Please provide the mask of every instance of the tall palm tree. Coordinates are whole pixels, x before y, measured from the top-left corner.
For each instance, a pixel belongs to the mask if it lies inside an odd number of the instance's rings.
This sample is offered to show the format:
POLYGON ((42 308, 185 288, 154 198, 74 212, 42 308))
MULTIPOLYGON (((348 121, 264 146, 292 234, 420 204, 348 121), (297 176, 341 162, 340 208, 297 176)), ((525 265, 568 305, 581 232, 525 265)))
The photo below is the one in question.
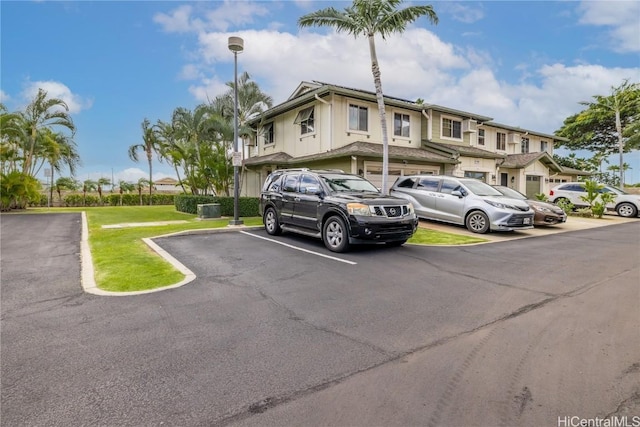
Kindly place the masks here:
POLYGON ((73 191, 77 190, 79 186, 78 182, 74 179, 70 177, 59 177, 55 182, 55 189, 59 196, 59 201, 62 206, 62 198, 61 196, 62 190, 69 190, 73 191))
POLYGON ((186 193, 183 180, 180 175, 179 168, 181 166, 183 170, 187 167, 183 164, 185 158, 184 150, 180 143, 181 142, 176 135, 176 130, 173 125, 173 123, 168 123, 158 120, 156 127, 157 134, 160 144, 159 155, 161 159, 165 159, 173 165, 176 175, 184 193, 186 193))
POLYGON ((103 187, 106 185, 112 185, 111 181, 108 178, 102 177, 97 180, 97 189, 99 196, 101 206, 103 203, 103 187))
MULTIPOLYGON (((146 153, 149 169, 149 181, 153 183, 152 174, 152 170, 153 152, 159 152, 160 148, 160 144, 154 128, 150 124, 149 120, 145 118, 142 123, 143 137, 142 135, 143 142, 139 144, 130 145, 128 152, 130 158, 137 162, 138 160, 138 150, 142 150, 146 153)), ((149 185, 149 205, 152 205, 152 191, 153 185, 149 185)))
POLYGON ((139 178, 139 179, 135 185, 136 190, 137 189, 139 196, 140 203, 141 207, 143 203, 142 195, 142 192, 145 186, 153 184, 147 179, 145 178, 139 178))
MULTIPOLYGON (((238 133, 241 139, 244 147, 245 143, 253 134, 253 129, 246 123, 251 119, 269 108, 273 107, 273 98, 262 91, 257 83, 252 81, 248 72, 244 72, 238 79, 238 133)), ((226 83, 229 88, 229 90, 221 96, 216 97, 210 104, 214 111, 223 118, 229 121, 231 126, 233 118, 235 87, 235 82, 231 81, 226 83)), ((241 170, 239 186, 241 192, 244 173, 244 166, 241 170)), ((243 147, 242 154, 244 158, 245 151, 243 147)))
POLYGON ((24 127, 27 131, 27 139, 24 149, 25 157, 23 167, 23 173, 27 174, 31 170, 34 156, 37 148, 37 144, 40 139, 38 134, 44 129, 50 129, 53 127, 63 127, 70 131, 73 135, 75 132, 75 126, 71 117, 68 112, 69 110, 68 106, 63 100, 56 98, 48 98, 45 90, 39 89, 37 94, 30 104, 28 104, 24 111, 20 113, 24 127))
POLYGON ((337 32, 345 32, 356 37, 360 35, 368 38, 372 69, 381 124, 383 143, 383 173, 382 190, 384 194, 388 194, 388 140, 386 116, 381 79, 381 74, 375 46, 375 36, 380 35, 384 40, 391 34, 404 32, 408 24, 413 22, 422 16, 426 16, 433 24, 437 24, 438 18, 431 5, 417 6, 411 6, 401 9, 402 0, 354 0, 352 5, 341 12, 332 7, 326 8, 300 17, 297 24, 301 27, 322 26, 334 27, 337 32))

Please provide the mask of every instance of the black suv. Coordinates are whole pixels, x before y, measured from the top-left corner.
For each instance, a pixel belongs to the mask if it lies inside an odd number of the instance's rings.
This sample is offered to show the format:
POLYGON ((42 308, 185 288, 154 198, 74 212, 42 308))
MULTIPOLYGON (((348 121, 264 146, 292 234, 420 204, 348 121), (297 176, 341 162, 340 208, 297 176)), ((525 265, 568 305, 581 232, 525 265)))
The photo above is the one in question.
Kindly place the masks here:
POLYGON ((267 233, 278 236, 283 230, 321 238, 328 249, 335 252, 346 252, 351 244, 384 242, 388 245, 399 246, 406 242, 414 233, 419 223, 411 203, 401 199, 382 195, 373 184, 359 176, 333 170, 283 169, 275 171, 269 175, 262 188, 260 199, 260 210, 267 233))

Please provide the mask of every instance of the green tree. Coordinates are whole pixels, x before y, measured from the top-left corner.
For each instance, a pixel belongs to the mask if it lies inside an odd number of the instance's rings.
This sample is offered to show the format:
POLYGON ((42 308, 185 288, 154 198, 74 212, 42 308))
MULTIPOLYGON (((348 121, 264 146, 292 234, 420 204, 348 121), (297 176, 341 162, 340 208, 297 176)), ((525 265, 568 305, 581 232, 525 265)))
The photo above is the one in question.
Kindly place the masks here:
POLYGON ((97 180, 97 189, 99 196, 101 206, 103 203, 103 187, 106 185, 112 185, 111 181, 108 178, 102 177, 97 180))
MULTIPOLYGON (((141 150, 145 152, 148 163, 149 171, 149 181, 153 182, 152 173, 153 154, 160 152, 160 143, 154 128, 150 123, 148 119, 145 118, 142 123, 143 142, 139 144, 130 145, 128 152, 130 158, 137 162, 138 160, 138 150, 141 150)), ((153 185, 149 185, 149 205, 152 205, 152 191, 153 185)))
POLYGON ((41 135, 44 129, 51 129, 55 127, 61 127, 71 131, 72 135, 75 133, 75 126, 71 117, 68 113, 69 109, 67 105, 63 100, 56 98, 48 98, 45 90, 39 89, 37 94, 20 115, 21 117, 23 129, 26 129, 27 137, 23 150, 24 154, 23 173, 29 175, 32 171, 32 165, 34 161, 34 157, 38 151, 38 142, 42 141, 41 135))
POLYGON ((640 148, 640 98, 640 84, 626 80, 619 86, 611 88, 611 94, 606 96, 600 95, 593 96, 593 101, 579 103, 586 107, 583 111, 565 119, 562 128, 556 131, 557 135, 570 139, 561 145, 573 150, 584 149, 607 155, 619 152, 619 184, 624 187, 624 153, 640 148))
POLYGON ((168 161, 173 167, 184 194, 186 191, 185 186, 180 174, 180 168, 185 169, 184 161, 186 157, 184 151, 184 150, 176 136, 176 131, 172 123, 168 123, 158 120, 156 127, 156 133, 160 143, 159 154, 160 158, 168 161))
POLYGON ((98 184, 95 180, 88 179, 83 182, 83 189, 82 187, 83 195, 83 206, 86 206, 86 196, 87 192, 89 192, 97 190, 98 184))
POLYGON ((120 180, 118 185, 119 189, 119 203, 121 207, 123 204, 123 197, 124 191, 128 193, 132 191, 136 188, 134 184, 123 180, 120 180))
POLYGON ((26 208, 28 202, 33 201, 38 201, 40 196, 40 183, 36 178, 29 175, 24 175, 20 170, 14 170, 7 173, 0 173, 0 210, 4 211, 14 209, 22 209, 26 208))
POLYGON ((149 186, 153 184, 147 179, 145 178, 140 178, 135 185, 135 189, 137 189, 139 196, 140 204, 142 207, 143 203, 142 193, 145 186, 149 186))
POLYGON ((56 180, 54 185, 55 189, 59 196, 60 203, 62 203, 62 195, 61 197, 62 190, 68 190, 73 191, 78 190, 79 186, 78 182, 74 179, 70 177, 61 177, 56 180))
POLYGON ((375 44, 375 36, 380 35, 384 41, 391 34, 404 32, 408 24, 413 22, 422 16, 426 16, 432 24, 437 24, 438 18, 431 5, 417 6, 409 6, 399 10, 403 0, 354 0, 352 5, 341 12, 332 7, 326 8, 300 17, 297 24, 301 27, 322 26, 334 27, 338 32, 345 32, 356 37, 360 35, 368 38, 371 64, 381 125, 383 144, 383 159, 382 190, 384 194, 388 194, 388 138, 385 107, 381 79, 381 72, 378 62, 375 44))

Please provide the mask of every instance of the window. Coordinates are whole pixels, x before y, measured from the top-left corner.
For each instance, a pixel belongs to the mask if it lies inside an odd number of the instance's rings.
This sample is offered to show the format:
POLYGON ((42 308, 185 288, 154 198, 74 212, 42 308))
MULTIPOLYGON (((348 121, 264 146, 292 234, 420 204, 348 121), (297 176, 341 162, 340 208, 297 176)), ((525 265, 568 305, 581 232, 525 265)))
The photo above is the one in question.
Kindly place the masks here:
POLYGON ((462 139, 462 131, 461 133, 462 122, 460 121, 447 118, 442 118, 442 125, 441 136, 443 137, 457 139, 462 139))
POLYGON ((394 113, 394 136, 410 137, 410 117, 408 114, 394 113))
POLYGON ((264 143, 267 144, 272 144, 275 142, 274 137, 274 126, 273 122, 267 124, 263 127, 264 143))
POLYGON ((527 138, 523 137, 521 140, 521 153, 524 154, 529 153, 529 138, 527 138))
POLYGON ((400 180, 398 184, 397 183, 397 187, 402 188, 413 188, 415 184, 415 179, 410 177, 403 180, 400 180))
POLYGON ((318 179, 313 176, 304 174, 300 180, 299 193, 309 193, 314 194, 319 191, 321 187, 318 179))
POLYGON ((440 192, 446 194, 450 194, 454 191, 456 190, 460 191, 461 190, 461 186, 457 182, 450 180, 444 179, 441 186, 440 192))
POLYGON ((506 135, 507 134, 498 132, 496 136, 497 136, 496 141, 496 149, 499 150, 505 151, 506 149, 506 135))
POLYGON ((305 134, 314 132, 314 106, 306 108, 300 111, 294 121, 294 124, 299 124, 301 127, 301 134, 305 134))
POLYGON ((478 145, 480 145, 484 146, 485 144, 485 130, 483 129, 479 129, 478 132, 478 145))
POLYGON ((418 188, 419 188, 426 191, 437 191, 439 183, 439 178, 423 178, 419 181, 417 189, 418 188))
POLYGON ((350 104, 349 107, 349 130, 368 131, 368 108, 356 105, 350 104))
POLYGON ((469 171, 465 171, 464 175, 466 179, 467 178, 471 178, 478 179, 484 181, 485 181, 486 175, 484 172, 477 172, 469 171))
POLYGON ((296 192, 298 189, 298 179, 299 175, 297 174, 289 174, 291 175, 286 175, 286 177, 284 178, 282 187, 283 191, 288 192, 296 192))
POLYGON ((541 141, 540 146, 541 144, 541 152, 546 152, 548 147, 548 142, 546 141, 541 141))

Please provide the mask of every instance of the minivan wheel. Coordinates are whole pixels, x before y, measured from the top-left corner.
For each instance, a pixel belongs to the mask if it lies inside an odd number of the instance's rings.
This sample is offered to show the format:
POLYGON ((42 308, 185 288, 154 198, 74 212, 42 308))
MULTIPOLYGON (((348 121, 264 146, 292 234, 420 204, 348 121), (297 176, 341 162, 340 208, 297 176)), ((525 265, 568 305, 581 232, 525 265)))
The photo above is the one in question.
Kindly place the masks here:
POLYGON ((466 227, 471 231, 475 233, 479 233, 483 234, 488 232, 490 227, 489 220, 486 214, 480 211, 474 211, 469 214, 466 219, 466 227))
POLYGON ((266 232, 270 235, 277 235, 281 234, 282 230, 279 223, 276 211, 272 208, 268 208, 265 212, 263 219, 264 224, 266 232))
POLYGON ((638 213, 636 208, 633 204, 629 203, 621 203, 616 207, 616 211, 620 217, 636 217, 638 213))
POLYGON ((322 236, 325 245, 330 251, 337 252, 343 252, 347 251, 349 246, 348 235, 348 231, 342 218, 336 216, 332 216, 324 224, 322 236))

